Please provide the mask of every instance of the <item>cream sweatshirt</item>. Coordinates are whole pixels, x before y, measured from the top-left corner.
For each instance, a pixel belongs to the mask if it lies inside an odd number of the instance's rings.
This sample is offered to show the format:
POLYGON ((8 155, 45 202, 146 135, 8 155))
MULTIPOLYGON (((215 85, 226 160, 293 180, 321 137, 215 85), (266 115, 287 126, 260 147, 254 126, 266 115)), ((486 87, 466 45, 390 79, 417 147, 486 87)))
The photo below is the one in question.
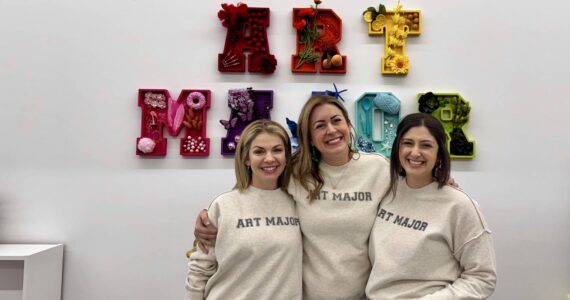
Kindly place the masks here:
POLYGON ((494 249, 490 231, 476 202, 460 190, 447 186, 438 189, 435 182, 418 189, 409 188, 404 178, 400 178, 395 199, 390 196, 381 203, 371 236, 370 245, 370 259, 373 266, 366 288, 366 295, 373 300, 402 299, 485 299, 493 293, 496 281, 496 270, 494 249))
POLYGON ((213 201, 208 211, 209 218, 218 231, 215 247, 206 254, 199 250, 193 253, 189 259, 186 286, 188 300, 218 299, 222 300, 233 299, 286 300, 301 299, 302 279, 302 242, 298 219, 295 208, 295 204, 287 194, 281 190, 262 190, 251 186, 241 194, 237 189, 221 195, 213 201))
POLYGON ((309 202, 308 193, 299 183, 292 180, 288 190, 292 195, 297 204, 297 210, 301 223, 301 229, 303 233, 303 300, 353 300, 364 299, 364 291, 371 267, 368 255, 368 245, 369 235, 374 222, 380 198, 385 191, 389 182, 389 164, 385 157, 377 154, 359 153, 344 166, 331 166, 321 161, 319 168, 325 184, 317 200, 309 202))

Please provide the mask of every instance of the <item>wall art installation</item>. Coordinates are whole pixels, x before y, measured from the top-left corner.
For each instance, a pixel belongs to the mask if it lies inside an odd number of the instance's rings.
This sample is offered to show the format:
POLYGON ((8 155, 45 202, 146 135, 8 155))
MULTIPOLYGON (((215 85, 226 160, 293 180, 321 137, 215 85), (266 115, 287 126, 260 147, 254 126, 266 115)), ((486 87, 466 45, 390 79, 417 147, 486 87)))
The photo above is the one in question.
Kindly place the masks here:
POLYGON ((172 99, 168 90, 164 89, 138 89, 138 105, 142 110, 141 125, 141 136, 137 138, 137 147, 136 154, 140 156, 165 156, 167 152, 167 139, 162 135, 165 126, 169 135, 176 137, 183 127, 185 134, 180 140, 180 156, 209 156, 210 142, 206 135, 206 125, 207 121, 206 114, 211 102, 211 92, 207 90, 183 89, 176 101, 172 99))
POLYGON ((381 74, 387 74, 404 75, 408 73, 410 64, 409 59, 405 54, 406 38, 409 36, 418 36, 421 32, 421 14, 419 10, 403 10, 398 0, 398 4, 393 11, 386 11, 385 6, 380 4, 378 8, 370 7, 364 11, 363 15, 364 21, 368 23, 368 34, 372 36, 385 36, 384 43, 384 53, 381 59, 381 74))
POLYGON ((401 101, 390 92, 367 92, 358 98, 355 105, 356 109, 355 127, 356 131, 356 143, 359 150, 365 152, 376 152, 390 158, 393 143, 396 135, 396 131, 400 120, 400 113, 401 101))
POLYGON ((228 120, 220 120, 220 123, 224 126, 227 131, 226 137, 221 138, 221 155, 234 155, 236 147, 240 137, 241 132, 252 122, 259 119, 271 119, 270 112, 273 106, 273 91, 269 90, 254 90, 251 88, 243 89, 232 89, 228 91, 228 102, 231 112, 228 120))
POLYGON ((245 72, 246 58, 244 51, 248 51, 247 64, 248 72, 270 74, 274 72, 276 67, 277 62, 274 55, 270 53, 267 35, 267 28, 270 24, 270 12, 269 8, 260 8, 248 7, 246 4, 240 3, 235 6, 232 4, 222 4, 222 9, 218 13, 218 17, 227 31, 223 53, 218 53, 218 70, 221 72, 245 72))
POLYGON ((341 54, 337 45, 340 41, 342 37, 342 21, 338 15, 331 9, 325 9, 317 8, 322 0, 315 0, 315 5, 307 8, 293 8, 292 21, 293 27, 297 30, 296 41, 296 54, 292 55, 291 68, 292 72, 297 73, 333 73, 342 74, 346 73, 347 56, 341 54))
POLYGON ((447 146, 449 152, 452 158, 465 159, 475 158, 475 142, 466 135, 465 128, 469 121, 470 113, 470 105, 459 93, 436 93, 428 92, 418 94, 419 112, 429 113, 439 120, 442 124, 448 137, 447 146))

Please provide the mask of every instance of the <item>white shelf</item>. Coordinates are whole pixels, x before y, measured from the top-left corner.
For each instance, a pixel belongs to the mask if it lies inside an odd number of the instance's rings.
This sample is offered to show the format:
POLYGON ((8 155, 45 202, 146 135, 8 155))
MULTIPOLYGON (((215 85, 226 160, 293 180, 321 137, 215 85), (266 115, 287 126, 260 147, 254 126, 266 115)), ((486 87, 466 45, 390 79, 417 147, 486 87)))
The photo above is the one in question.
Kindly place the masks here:
POLYGON ((23 294, 21 290, 17 290, 11 291, 13 290, 0 290, 0 300, 19 300, 23 299, 23 294))
POLYGON ((0 244, 0 300, 61 300, 62 269, 63 261, 63 245, 59 244, 55 245, 35 244, 0 244))

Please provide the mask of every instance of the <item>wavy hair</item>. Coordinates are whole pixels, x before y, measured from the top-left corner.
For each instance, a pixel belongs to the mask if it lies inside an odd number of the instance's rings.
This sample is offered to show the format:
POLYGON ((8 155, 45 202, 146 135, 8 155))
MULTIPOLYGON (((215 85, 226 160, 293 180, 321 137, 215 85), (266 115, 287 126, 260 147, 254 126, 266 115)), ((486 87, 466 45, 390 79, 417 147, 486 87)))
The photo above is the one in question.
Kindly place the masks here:
POLYGON ((353 127, 346 109, 342 103, 336 98, 326 95, 314 95, 304 105, 302 109, 298 120, 297 131, 299 146, 298 151, 293 154, 292 161, 293 168, 292 173, 293 178, 298 181, 305 190, 309 191, 309 200, 313 202, 319 194, 324 184, 324 180, 320 174, 318 166, 321 156, 320 152, 316 148, 311 145, 311 130, 310 117, 315 108, 328 104, 336 106, 340 110, 348 125, 350 130, 349 151, 349 157, 353 157, 356 152, 352 145, 354 140, 353 127))

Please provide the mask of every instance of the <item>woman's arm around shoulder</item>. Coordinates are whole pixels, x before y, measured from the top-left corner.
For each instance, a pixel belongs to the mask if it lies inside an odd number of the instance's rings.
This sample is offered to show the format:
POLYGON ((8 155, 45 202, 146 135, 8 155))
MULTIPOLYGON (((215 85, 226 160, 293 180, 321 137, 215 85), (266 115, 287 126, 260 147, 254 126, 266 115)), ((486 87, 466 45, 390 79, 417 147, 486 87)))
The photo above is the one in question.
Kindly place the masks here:
MULTIPOLYGON (((212 247, 207 253, 198 247, 198 240, 194 240, 193 250, 188 253, 188 268, 186 281, 185 285, 186 289, 187 300, 203 300, 206 284, 211 277, 217 270, 218 265, 214 248, 212 247)), ((218 202, 219 196, 210 206, 210 207, 205 216, 209 218, 211 226, 218 225, 218 219, 220 215, 220 206, 218 202)))

